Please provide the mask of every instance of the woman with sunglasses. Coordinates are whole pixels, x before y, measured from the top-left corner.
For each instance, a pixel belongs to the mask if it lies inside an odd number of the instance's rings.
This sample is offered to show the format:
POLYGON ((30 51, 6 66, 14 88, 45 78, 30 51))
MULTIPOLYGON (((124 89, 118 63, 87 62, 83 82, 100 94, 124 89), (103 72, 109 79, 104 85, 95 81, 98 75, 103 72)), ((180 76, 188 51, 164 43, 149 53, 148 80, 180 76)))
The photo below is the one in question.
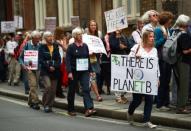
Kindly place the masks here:
POLYGON ((154 10, 150 10, 146 12, 145 12, 142 17, 142 19, 145 24, 142 30, 142 32, 143 32, 148 29, 151 30, 153 30, 154 32, 154 30, 158 24, 158 12, 154 10))

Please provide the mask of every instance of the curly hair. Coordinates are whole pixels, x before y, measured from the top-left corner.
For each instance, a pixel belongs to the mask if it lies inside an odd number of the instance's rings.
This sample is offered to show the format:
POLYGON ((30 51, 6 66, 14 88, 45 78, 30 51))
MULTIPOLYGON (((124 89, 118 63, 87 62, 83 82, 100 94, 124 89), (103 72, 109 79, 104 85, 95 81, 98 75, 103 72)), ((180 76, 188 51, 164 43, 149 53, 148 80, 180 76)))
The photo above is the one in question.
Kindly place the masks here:
POLYGON ((174 16, 171 12, 167 11, 163 11, 165 12, 161 12, 159 15, 159 24, 162 25, 166 24, 168 21, 174 18, 174 16))
POLYGON ((65 35, 64 27, 56 27, 55 31, 54 32, 54 38, 55 40, 59 40, 62 39, 63 35, 65 35))

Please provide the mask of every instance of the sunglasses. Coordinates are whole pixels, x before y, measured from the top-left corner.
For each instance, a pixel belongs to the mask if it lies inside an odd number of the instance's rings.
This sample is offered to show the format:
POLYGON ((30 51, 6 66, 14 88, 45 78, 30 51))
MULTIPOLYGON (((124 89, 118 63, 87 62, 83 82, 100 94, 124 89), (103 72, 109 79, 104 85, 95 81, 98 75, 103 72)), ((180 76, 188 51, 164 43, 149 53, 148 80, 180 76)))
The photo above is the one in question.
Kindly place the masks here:
POLYGON ((150 16, 156 17, 159 15, 156 14, 154 14, 150 16))

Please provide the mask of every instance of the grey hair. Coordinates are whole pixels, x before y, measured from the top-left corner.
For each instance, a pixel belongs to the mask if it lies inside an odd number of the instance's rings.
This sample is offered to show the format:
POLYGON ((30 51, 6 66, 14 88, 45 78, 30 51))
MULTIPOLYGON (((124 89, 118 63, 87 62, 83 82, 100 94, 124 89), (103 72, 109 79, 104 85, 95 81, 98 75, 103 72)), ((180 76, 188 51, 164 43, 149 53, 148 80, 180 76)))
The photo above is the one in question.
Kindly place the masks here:
POLYGON ((150 10, 146 12, 142 15, 141 19, 142 19, 144 23, 149 23, 150 21, 150 16, 154 14, 158 14, 156 15, 160 14, 156 11, 154 10, 150 10))
POLYGON ((44 39, 49 36, 53 36, 53 34, 49 31, 45 31, 43 34, 43 39, 44 39))
POLYGON ((35 30, 36 31, 32 31, 31 36, 32 38, 36 37, 40 37, 41 35, 41 33, 39 31, 35 30))
POLYGON ((173 27, 174 28, 178 28, 176 27, 188 25, 190 21, 190 17, 186 15, 182 14, 180 15, 179 15, 173 27))
POLYGON ((72 30, 72 37, 76 38, 77 34, 83 34, 84 32, 82 28, 80 27, 76 27, 76 28, 72 30))

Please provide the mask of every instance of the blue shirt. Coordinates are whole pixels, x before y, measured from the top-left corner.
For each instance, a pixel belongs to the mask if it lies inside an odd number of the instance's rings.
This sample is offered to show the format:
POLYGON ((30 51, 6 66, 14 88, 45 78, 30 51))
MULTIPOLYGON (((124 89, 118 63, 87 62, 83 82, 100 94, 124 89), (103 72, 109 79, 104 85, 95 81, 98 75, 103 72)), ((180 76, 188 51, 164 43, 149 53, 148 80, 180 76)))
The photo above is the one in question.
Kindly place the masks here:
POLYGON ((40 43, 39 43, 36 45, 35 46, 32 42, 32 40, 31 40, 27 42, 25 46, 24 46, 22 51, 19 57, 19 63, 22 65, 24 65, 24 52, 27 50, 38 50, 40 46, 40 43))

